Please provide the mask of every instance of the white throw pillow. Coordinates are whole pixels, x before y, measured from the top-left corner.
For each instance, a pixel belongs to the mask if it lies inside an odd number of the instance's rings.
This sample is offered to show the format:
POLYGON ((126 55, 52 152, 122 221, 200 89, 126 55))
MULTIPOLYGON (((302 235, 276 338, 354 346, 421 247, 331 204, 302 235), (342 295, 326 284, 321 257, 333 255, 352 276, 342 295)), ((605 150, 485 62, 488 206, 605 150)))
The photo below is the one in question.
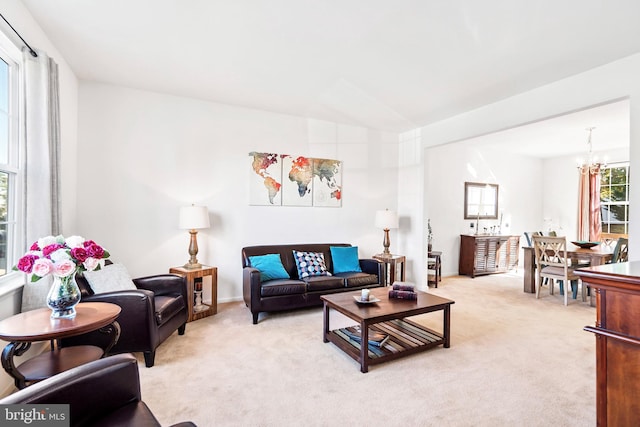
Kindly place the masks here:
POLYGON ((124 265, 120 264, 112 264, 95 271, 86 271, 83 273, 88 282, 95 294, 98 294, 108 292, 126 290, 133 290, 137 289, 124 265))

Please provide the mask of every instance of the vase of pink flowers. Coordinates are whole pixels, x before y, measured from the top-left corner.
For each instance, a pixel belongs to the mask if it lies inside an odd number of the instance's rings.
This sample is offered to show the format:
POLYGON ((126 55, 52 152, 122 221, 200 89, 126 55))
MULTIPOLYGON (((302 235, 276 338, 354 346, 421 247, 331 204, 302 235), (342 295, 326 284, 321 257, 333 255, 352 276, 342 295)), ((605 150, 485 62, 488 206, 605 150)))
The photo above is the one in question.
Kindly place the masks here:
POLYGON ((53 276, 53 283, 47 296, 47 306, 52 310, 51 318, 74 318, 76 313, 75 306, 80 302, 81 294, 74 276, 80 271, 91 271, 101 269, 102 261, 110 256, 105 249, 91 240, 86 240, 79 236, 73 236, 66 238, 62 236, 47 236, 33 243, 29 250, 18 262, 14 269, 22 271, 30 275, 30 282, 35 282, 49 275, 53 276))
POLYGON ((51 315, 52 318, 71 318, 75 317, 75 306, 81 301, 81 293, 79 288, 75 279, 75 272, 66 277, 54 276, 52 285, 46 299, 47 306, 52 310, 51 315))

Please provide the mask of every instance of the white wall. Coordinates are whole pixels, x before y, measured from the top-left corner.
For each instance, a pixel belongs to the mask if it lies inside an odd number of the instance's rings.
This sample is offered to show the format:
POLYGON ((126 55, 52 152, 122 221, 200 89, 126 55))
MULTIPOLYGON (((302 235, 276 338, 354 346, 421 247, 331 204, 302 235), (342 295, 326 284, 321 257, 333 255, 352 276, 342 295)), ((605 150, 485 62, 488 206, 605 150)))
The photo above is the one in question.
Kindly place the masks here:
POLYGON ((420 240, 414 241, 406 237, 423 233, 422 214, 422 201, 424 193, 422 151, 419 131, 412 131, 400 135, 400 145, 398 183, 397 193, 399 217, 398 239, 392 241, 391 251, 396 254, 405 255, 406 259, 405 264, 406 280, 413 280, 420 264, 416 262, 425 250, 420 240))
MULTIPOLYGON (((433 248, 442 252, 442 272, 444 276, 458 274, 460 234, 473 234, 476 230, 469 227, 471 223, 475 224, 476 220, 464 220, 464 185, 466 181, 499 184, 499 218, 502 214, 502 234, 522 235, 540 221, 542 214, 542 191, 537 181, 530 178, 543 174, 542 160, 525 156, 502 152, 465 143, 456 143, 425 149, 425 196, 428 208, 426 215, 431 221, 434 235, 433 248)), ((499 220, 479 220, 480 230, 501 224, 499 220)))
MULTIPOLYGON (((208 206, 211 214, 211 228, 198 233, 199 262, 218 267, 218 301, 238 299, 242 296, 241 247, 249 245, 305 242, 346 242, 360 247, 360 257, 369 257, 381 251, 383 232, 373 227, 375 211, 384 208, 396 209, 398 135, 332 123, 100 84, 81 83, 79 96, 78 211, 77 232, 106 246, 115 261, 124 263, 134 277, 167 272, 170 267, 184 264, 188 259, 188 232, 177 228, 179 207, 193 203, 208 206), (251 150, 338 159, 343 161, 343 204, 342 208, 248 206, 248 185, 251 150)), ((392 231, 392 250, 396 234, 392 231)))
MULTIPOLYGON (((640 164, 640 82, 640 54, 636 54, 577 75, 541 87, 448 119, 418 129, 424 149, 454 142, 528 123, 626 98, 630 99, 630 143, 629 158, 631 165, 640 164)), ((431 209, 437 208, 438 201, 425 194, 423 208, 412 208, 410 212, 400 210, 399 214, 409 216, 418 215, 423 231, 401 236, 404 240, 399 244, 413 247, 420 246, 425 247, 426 219, 431 209)), ((640 239, 632 237, 639 234, 640 226, 640 210, 631 210, 630 241, 629 256, 631 260, 640 260, 640 239)), ((426 269, 425 260, 425 250, 420 256, 416 255, 415 280, 423 283, 426 269)), ((640 203, 640 185, 634 185, 636 175, 631 175, 630 202, 634 205, 640 203)), ((412 204, 404 200, 401 193, 397 206, 404 207, 412 204)), ((425 180, 428 172, 425 167, 425 180)))

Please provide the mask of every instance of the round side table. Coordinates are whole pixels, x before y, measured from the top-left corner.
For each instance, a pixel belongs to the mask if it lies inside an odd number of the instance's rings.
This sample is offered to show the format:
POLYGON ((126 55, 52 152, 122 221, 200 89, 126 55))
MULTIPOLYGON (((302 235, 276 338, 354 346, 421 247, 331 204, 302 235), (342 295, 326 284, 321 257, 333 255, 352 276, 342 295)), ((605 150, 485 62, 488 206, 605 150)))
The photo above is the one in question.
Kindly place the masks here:
POLYGON ((14 380, 16 387, 20 389, 56 374, 88 362, 104 357, 117 341, 120 334, 120 327, 116 320, 121 310, 117 304, 97 302, 87 302, 76 305, 76 316, 72 319, 51 319, 51 309, 45 308, 20 313, 0 321, 0 339, 10 342, 2 352, 1 360, 3 368, 14 380), (98 330, 110 336, 110 343, 104 348, 89 345, 85 345, 61 348, 54 344, 55 340, 79 335, 98 330), (21 356, 30 348, 32 343, 51 340, 51 351, 36 356, 15 367, 14 356, 21 356))

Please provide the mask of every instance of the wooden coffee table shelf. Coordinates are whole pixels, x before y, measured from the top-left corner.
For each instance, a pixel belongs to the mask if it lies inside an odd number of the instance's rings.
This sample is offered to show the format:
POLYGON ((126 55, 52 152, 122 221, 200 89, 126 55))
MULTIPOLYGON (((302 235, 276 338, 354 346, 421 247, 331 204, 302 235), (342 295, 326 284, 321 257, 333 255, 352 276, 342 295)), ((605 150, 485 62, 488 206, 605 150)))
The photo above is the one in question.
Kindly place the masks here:
POLYGON ((359 363, 363 373, 368 372, 368 366, 381 363, 427 350, 440 345, 446 348, 450 347, 450 306, 454 301, 419 291, 417 301, 388 299, 388 288, 371 289, 371 294, 380 299, 379 303, 367 305, 359 305, 353 300, 353 295, 358 295, 360 291, 328 295, 320 297, 324 302, 324 325, 323 342, 331 342, 359 363), (358 342, 351 340, 339 329, 329 331, 329 316, 331 308, 358 322, 362 331, 366 331, 363 341, 368 340, 368 330, 379 331, 390 336, 389 340, 380 348, 369 344, 366 353, 358 342), (443 310, 444 321, 442 334, 407 319, 406 317, 443 310))
MULTIPOLYGON (((429 348, 444 344, 444 339, 443 335, 408 320, 400 320, 398 319, 371 325, 369 330, 375 330, 390 335, 390 337, 383 347, 369 346, 369 365, 379 363, 399 357, 423 351, 429 348)), ((328 339, 356 360, 359 360, 361 350, 360 343, 350 340, 349 337, 338 329, 329 333, 337 337, 328 339)))

